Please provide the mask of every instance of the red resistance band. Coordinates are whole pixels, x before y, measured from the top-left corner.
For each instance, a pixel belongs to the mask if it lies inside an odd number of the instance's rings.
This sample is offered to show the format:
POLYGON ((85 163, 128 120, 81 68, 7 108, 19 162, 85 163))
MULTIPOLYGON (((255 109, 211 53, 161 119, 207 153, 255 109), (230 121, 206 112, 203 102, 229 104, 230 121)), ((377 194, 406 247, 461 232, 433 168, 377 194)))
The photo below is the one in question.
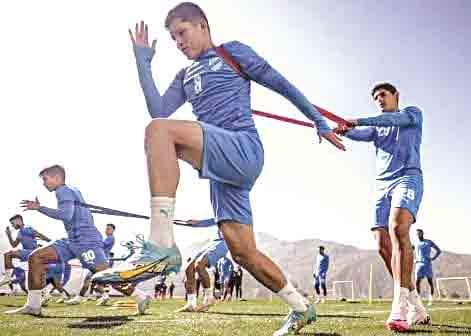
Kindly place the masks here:
MULTIPOLYGON (((227 64, 233 68, 233 70, 246 80, 250 80, 250 77, 245 73, 241 67, 224 48, 222 45, 214 48, 218 56, 222 58, 227 64)), ((252 110, 253 114, 286 122, 299 125, 313 128, 314 124, 310 122, 303 121, 266 112, 254 110, 252 110)), ((336 123, 340 126, 347 125, 350 123, 348 121, 322 108, 312 104, 324 117, 336 123)))

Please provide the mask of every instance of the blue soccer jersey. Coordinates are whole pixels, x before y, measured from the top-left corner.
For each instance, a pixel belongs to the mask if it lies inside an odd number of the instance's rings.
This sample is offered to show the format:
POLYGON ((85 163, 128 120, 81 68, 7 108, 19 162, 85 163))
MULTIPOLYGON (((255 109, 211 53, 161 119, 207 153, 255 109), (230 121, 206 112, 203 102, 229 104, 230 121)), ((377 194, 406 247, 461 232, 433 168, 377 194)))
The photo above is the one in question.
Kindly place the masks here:
POLYGON ((432 262, 431 254, 432 248, 433 248, 438 251, 438 255, 441 251, 435 243, 431 240, 427 239, 423 239, 423 240, 418 242, 416 246, 416 262, 419 263, 428 264, 432 262))
MULTIPOLYGON (((179 72, 165 93, 161 95, 155 85, 152 77, 150 64, 155 52, 154 49, 134 46, 140 82, 143 89, 149 112, 153 118, 166 118, 178 109, 184 102, 190 102, 193 108, 193 112, 199 121, 228 130, 255 130, 255 125, 251 114, 250 82, 244 79, 220 58, 213 48, 204 52, 189 66, 179 72)), ((234 40, 224 45, 225 49, 241 66, 250 78, 262 85, 282 95, 292 102, 306 117, 315 122, 320 132, 325 133, 331 131, 321 114, 309 102, 303 94, 272 67, 250 47, 234 40)))
POLYGON ((102 237, 95 225, 90 209, 79 205, 78 202, 85 203, 81 193, 78 189, 65 185, 63 185, 56 189, 56 196, 58 204, 58 209, 53 209, 41 206, 38 211, 51 218, 63 221, 69 241, 77 246, 86 246, 87 248, 96 247, 102 248, 102 237))
POLYGON ((363 129, 354 129, 346 133, 346 137, 356 141, 374 142, 376 149, 376 172, 377 180, 392 180, 398 177, 406 175, 416 175, 422 173, 420 155, 420 149, 422 137, 422 125, 423 121, 422 112, 419 108, 411 106, 396 112, 388 112, 376 117, 358 119, 358 126, 369 126, 363 129))
POLYGON ((115 243, 115 239, 113 235, 109 235, 104 239, 103 243, 105 255, 106 255, 108 259, 110 255, 110 253, 115 243))
POLYGON ((34 229, 31 227, 24 226, 19 229, 19 231, 17 237, 23 248, 23 249, 27 250, 31 250, 36 249, 38 245, 37 243, 34 229))
POLYGON ((329 256, 325 254, 318 254, 316 259, 315 270, 315 274, 318 275, 327 273, 329 266, 329 256))

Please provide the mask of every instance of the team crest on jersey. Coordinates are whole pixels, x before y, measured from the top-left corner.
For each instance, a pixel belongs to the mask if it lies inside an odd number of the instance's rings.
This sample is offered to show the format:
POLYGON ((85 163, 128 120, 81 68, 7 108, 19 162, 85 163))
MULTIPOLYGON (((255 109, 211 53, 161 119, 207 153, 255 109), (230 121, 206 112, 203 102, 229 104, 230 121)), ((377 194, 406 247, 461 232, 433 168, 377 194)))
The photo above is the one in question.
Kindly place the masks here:
POLYGON ((213 71, 217 71, 221 69, 223 65, 223 61, 218 57, 214 57, 209 59, 209 68, 213 71))

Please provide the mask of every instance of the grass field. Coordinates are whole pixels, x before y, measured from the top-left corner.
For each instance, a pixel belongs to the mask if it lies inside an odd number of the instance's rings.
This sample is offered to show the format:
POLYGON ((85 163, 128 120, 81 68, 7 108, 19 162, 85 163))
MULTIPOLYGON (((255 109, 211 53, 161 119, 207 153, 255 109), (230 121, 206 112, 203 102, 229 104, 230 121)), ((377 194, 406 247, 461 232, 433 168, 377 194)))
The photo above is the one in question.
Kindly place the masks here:
MULTIPOLYGON (((110 310, 95 306, 95 302, 88 302, 78 306, 67 306, 53 303, 43 310, 44 317, 16 316, 0 314, 0 336, 19 335, 23 336, 34 335, 151 335, 182 335, 189 336, 212 335, 247 335, 252 336, 271 335, 280 325, 287 311, 286 306, 278 301, 259 300, 218 304, 207 313, 198 314, 190 313, 172 313, 184 303, 180 300, 154 301, 147 315, 135 317, 133 308, 110 310)), ((390 303, 376 303, 372 305, 365 303, 332 302, 317 306, 318 322, 300 331, 302 335, 334 336, 341 335, 394 335, 382 326, 388 314, 390 303)), ((434 325, 427 327, 415 327, 408 333, 416 335, 471 335, 471 304, 435 303, 430 309, 434 325)), ((25 302, 25 297, 0 297, 0 312, 19 307, 25 302)))

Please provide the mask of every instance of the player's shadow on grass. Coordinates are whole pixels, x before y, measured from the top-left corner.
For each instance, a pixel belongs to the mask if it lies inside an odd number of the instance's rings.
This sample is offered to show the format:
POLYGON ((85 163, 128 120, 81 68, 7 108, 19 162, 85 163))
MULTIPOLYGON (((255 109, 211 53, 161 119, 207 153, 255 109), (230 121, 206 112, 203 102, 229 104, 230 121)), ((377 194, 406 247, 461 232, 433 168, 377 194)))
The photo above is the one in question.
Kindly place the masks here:
POLYGON ((432 326, 434 327, 441 328, 448 328, 461 330, 465 330, 469 332, 471 335, 471 325, 456 325, 438 324, 434 324, 433 322, 432 326))
MULTIPOLYGON (((235 312, 224 312, 212 311, 210 312, 206 312, 206 314, 224 315, 229 316, 239 316, 260 317, 278 317, 282 318, 286 316, 286 314, 270 313, 247 313, 239 312, 241 313, 235 312)), ((369 317, 353 315, 334 315, 328 314, 330 315, 317 315, 318 317, 325 318, 338 318, 359 319, 369 319, 369 317)))
POLYGON ((448 329, 438 329, 433 330, 421 329, 418 329, 414 330, 409 330, 405 332, 402 333, 405 334, 421 334, 419 335, 427 334, 431 334, 439 332, 439 334, 446 334, 461 335, 459 334, 466 335, 470 335, 471 329, 466 330, 448 329))
POLYGON ((0 306, 11 308, 19 308, 23 306, 23 305, 7 304, 0 304, 0 306))
POLYGON ((269 313, 249 313, 239 312, 241 313, 235 312, 225 312, 212 311, 204 313, 207 314, 222 315, 231 316, 238 316, 261 317, 285 317, 286 315, 287 314, 269 313))
POLYGON ((82 321, 69 323, 66 328, 77 329, 106 329, 121 326, 129 322, 134 321, 127 316, 103 316, 99 317, 89 317, 82 321))
POLYGON ((304 333, 302 330, 299 335, 304 336, 342 336, 341 334, 335 333, 327 333, 323 332, 315 333, 304 333))
POLYGON ((354 315, 347 315, 339 314, 341 315, 327 314, 318 314, 317 316, 320 318, 339 318, 356 319, 370 319, 370 317, 354 315))

